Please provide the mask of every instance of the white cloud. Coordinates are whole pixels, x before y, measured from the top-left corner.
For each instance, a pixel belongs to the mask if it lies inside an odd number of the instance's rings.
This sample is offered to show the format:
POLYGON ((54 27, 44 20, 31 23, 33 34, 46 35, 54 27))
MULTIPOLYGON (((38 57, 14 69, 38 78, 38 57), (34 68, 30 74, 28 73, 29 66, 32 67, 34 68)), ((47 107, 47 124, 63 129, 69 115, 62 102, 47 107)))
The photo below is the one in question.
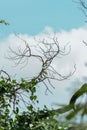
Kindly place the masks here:
MULTIPOLYGON (((87 59, 87 47, 83 44, 82 40, 87 41, 87 28, 81 28, 77 29, 72 29, 72 30, 68 32, 64 30, 60 32, 56 32, 56 37, 58 37, 58 40, 61 47, 62 45, 62 47, 68 43, 70 44, 67 47, 66 51, 68 51, 68 47, 71 46, 71 50, 70 54, 62 57, 57 58, 54 63, 54 66, 58 72, 60 72, 63 74, 68 74, 68 72, 73 71, 74 68, 73 67, 75 63, 77 68, 75 74, 68 80, 60 82, 53 82, 54 85, 56 89, 51 91, 55 92, 54 93, 54 96, 50 95, 47 97, 45 97, 49 99, 47 101, 47 99, 45 100, 44 94, 40 94, 44 92, 41 92, 39 95, 41 102, 45 103, 49 102, 50 105, 53 102, 59 102, 64 100, 64 102, 67 102, 68 100, 68 95, 65 90, 66 87, 68 86, 73 87, 74 85, 74 80, 76 85, 76 80, 80 80, 81 84, 82 83, 86 82, 87 72, 87 65, 86 67, 87 59), (66 96, 66 100, 65 98, 66 96), (71 85, 73 86, 70 86, 71 85)), ((0 66, 1 70, 2 68, 6 70, 9 73, 14 76, 16 73, 18 78, 19 77, 23 76, 24 77, 32 76, 32 74, 38 72, 41 66, 39 61, 36 61, 31 59, 29 63, 25 68, 21 69, 20 70, 20 66, 15 67, 11 67, 14 66, 14 62, 12 62, 6 59, 5 56, 9 54, 8 53, 7 51, 9 46, 11 46, 15 51, 16 47, 22 46, 20 47, 24 48, 24 44, 22 40, 18 39, 13 33, 6 38, 3 39, 5 40, 0 41, 0 66)), ((53 29, 49 27, 47 27, 43 32, 35 36, 31 36, 27 34, 21 34, 19 35, 22 39, 27 41, 30 45, 31 46, 35 45, 34 37, 43 38, 48 37, 48 35, 49 33, 52 37, 53 35, 53 29)), ((42 87, 38 90, 43 91, 42 87)), ((33 50, 35 53, 37 52, 33 49, 33 50)), ((79 87, 78 85, 77 87, 79 87)))

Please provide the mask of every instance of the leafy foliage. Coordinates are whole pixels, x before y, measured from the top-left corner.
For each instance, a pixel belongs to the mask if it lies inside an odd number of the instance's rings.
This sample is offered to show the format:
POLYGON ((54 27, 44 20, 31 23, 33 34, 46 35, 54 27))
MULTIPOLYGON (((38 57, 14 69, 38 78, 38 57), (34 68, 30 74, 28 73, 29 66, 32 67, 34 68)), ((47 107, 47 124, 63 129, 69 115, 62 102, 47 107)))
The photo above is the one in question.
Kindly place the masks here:
POLYGON ((57 130, 58 126, 58 121, 54 118, 55 112, 52 110, 48 110, 46 106, 45 105, 43 110, 37 109, 36 111, 34 107, 32 104, 28 105, 27 106, 27 110, 20 113, 19 104, 20 102, 18 98, 17 100, 17 96, 19 88, 24 91, 30 93, 29 98, 29 100, 33 102, 33 101, 37 101, 37 96, 35 94, 36 90, 35 87, 36 83, 33 79, 29 84, 24 80, 22 79, 19 85, 16 80, 11 80, 11 78, 5 78, 1 76, 0 83, 0 129, 3 130, 27 130, 40 130, 51 129, 55 129, 57 130), (12 113, 10 113, 10 112, 12 108, 12 113), (14 118, 11 116, 14 115, 14 118), (11 104, 13 104, 13 108, 12 106, 11 104))
POLYGON ((66 123, 65 125, 59 121, 55 118, 55 115, 58 115, 57 116, 64 113, 69 112, 67 116, 66 114, 66 119, 69 120, 70 120, 73 118, 82 110, 82 112, 81 116, 83 116, 87 114, 87 108, 86 104, 75 104, 76 100, 85 93, 87 93, 87 84, 82 85, 82 87, 74 93, 70 100, 70 103, 59 109, 48 110, 46 106, 45 106, 43 110, 37 109, 34 108, 35 101, 37 104, 38 102, 36 94, 36 85, 39 83, 34 79, 33 79, 29 82, 23 79, 21 79, 20 83, 15 80, 16 79, 11 79, 8 74, 4 71, 2 69, 1 73, 0 82, 0 129, 3 130, 27 130, 45 130, 52 129, 56 130, 60 128, 62 130, 66 127, 66 123), (26 105, 27 110, 20 112, 20 106, 19 108, 20 103, 20 100, 22 100, 25 105, 26 103, 24 99, 23 101, 23 96, 21 99, 20 92, 23 94, 25 92, 27 95, 28 93, 28 102, 32 102, 31 103, 26 105), (2 73, 2 71, 4 73, 4 77, 2 73), (12 116, 13 114, 14 118, 12 116))
POLYGON ((70 104, 72 104, 74 106, 77 99, 85 93, 87 93, 87 84, 83 84, 85 85, 82 85, 82 87, 74 93, 75 94, 71 97, 70 104))

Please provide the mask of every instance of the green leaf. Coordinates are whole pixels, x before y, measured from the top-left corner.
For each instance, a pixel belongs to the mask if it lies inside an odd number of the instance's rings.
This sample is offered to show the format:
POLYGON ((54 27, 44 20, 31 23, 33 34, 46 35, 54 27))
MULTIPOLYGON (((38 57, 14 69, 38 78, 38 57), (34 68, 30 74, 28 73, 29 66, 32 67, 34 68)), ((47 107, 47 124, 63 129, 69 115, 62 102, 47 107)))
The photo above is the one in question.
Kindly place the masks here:
POLYGON ((1 25, 2 24, 9 25, 9 23, 4 20, 0 20, 1 25))
POLYGON ((10 110, 8 109, 6 109, 5 113, 8 114, 9 114, 10 110))
POLYGON ((35 95, 31 95, 30 98, 32 100, 36 100, 37 98, 37 96, 35 95))
POLYGON ((74 108, 71 106, 73 105, 67 105, 63 107, 58 109, 57 109, 51 111, 55 114, 61 114, 69 111, 74 108))
POLYGON ((26 108, 30 111, 34 110, 33 109, 33 106, 31 105, 26 108))
POLYGON ((19 113, 19 109, 20 108, 16 107, 16 113, 19 113))
POLYGON ((18 82, 16 80, 12 80, 12 83, 15 84, 18 82))
POLYGON ((75 110, 70 112, 66 117, 67 120, 69 120, 76 116, 81 109, 77 109, 75 110))
POLYGON ((71 97, 69 105, 70 104, 71 105, 72 103, 73 107, 77 99, 85 93, 87 93, 87 84, 83 84, 85 85, 82 85, 82 87, 74 93, 75 94, 71 97))

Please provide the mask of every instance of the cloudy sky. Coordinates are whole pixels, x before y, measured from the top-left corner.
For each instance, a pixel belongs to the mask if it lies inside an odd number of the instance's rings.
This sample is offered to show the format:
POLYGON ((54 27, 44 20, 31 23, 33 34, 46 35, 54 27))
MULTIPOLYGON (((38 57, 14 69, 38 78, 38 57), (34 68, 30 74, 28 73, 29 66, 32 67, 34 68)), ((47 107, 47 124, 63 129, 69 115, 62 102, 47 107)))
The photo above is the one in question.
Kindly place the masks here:
POLYGON ((55 88, 56 89, 52 89, 53 93, 53 95, 49 93, 46 95, 44 94, 45 90, 44 86, 39 86, 38 93, 37 91, 40 100, 40 104, 42 107, 45 103, 49 108, 54 102, 57 103, 68 103, 71 92, 75 87, 78 88, 84 83, 86 82, 87 78, 87 49, 85 45, 84 45, 82 41, 87 41, 87 24, 85 23, 86 19, 84 15, 77 4, 73 3, 72 0, 0 0, 0 19, 4 19, 11 24, 8 26, 0 25, 0 69, 4 69, 14 77, 25 77, 32 76, 32 74, 38 70, 39 72, 39 66, 40 68, 39 62, 31 61, 29 63, 25 68, 21 69, 21 66, 14 67, 14 62, 6 60, 6 56, 8 55, 9 51, 8 47, 10 46, 14 48, 21 46, 24 47, 24 43, 14 35, 16 33, 23 39, 27 41, 27 42, 31 44, 35 44, 34 37, 40 37, 38 38, 47 37, 48 34, 52 36, 54 32, 56 32, 56 36, 61 46, 66 44, 69 43, 67 47, 67 51, 69 46, 71 46, 71 51, 69 55, 61 57, 58 58, 60 59, 55 59, 54 65, 56 70, 62 72, 62 74, 68 74, 68 72, 72 72, 74 70, 74 66, 76 63, 76 71, 73 76, 68 79, 64 81, 58 82, 53 81, 55 88))

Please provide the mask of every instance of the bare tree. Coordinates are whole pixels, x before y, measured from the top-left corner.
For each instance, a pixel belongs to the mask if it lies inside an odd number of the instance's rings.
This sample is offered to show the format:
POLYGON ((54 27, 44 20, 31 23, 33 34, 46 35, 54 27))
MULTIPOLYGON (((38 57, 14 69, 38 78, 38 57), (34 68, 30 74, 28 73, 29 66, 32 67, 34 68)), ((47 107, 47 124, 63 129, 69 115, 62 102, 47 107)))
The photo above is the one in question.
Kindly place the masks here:
POLYGON ((53 37, 48 36, 47 38, 41 39, 34 38, 35 42, 37 42, 36 46, 35 44, 35 49, 37 45, 37 52, 39 53, 35 54, 33 53, 32 48, 27 41, 23 39, 18 35, 16 35, 17 37, 25 43, 25 47, 24 49, 18 48, 18 50, 13 50, 10 46, 9 48, 11 53, 12 54, 8 56, 9 59, 15 61, 16 66, 17 65, 21 64, 23 65, 24 63, 24 66, 27 65, 29 58, 34 58, 39 60, 42 65, 40 72, 34 77, 27 82, 31 82, 32 79, 38 82, 38 83, 42 82, 45 86, 46 87, 46 91, 48 90, 50 91, 48 87, 49 85, 54 88, 54 87, 51 82, 53 80, 61 81, 66 79, 73 75, 73 72, 74 74, 76 68, 75 67, 74 65, 74 70, 67 75, 63 75, 56 71, 56 69, 52 66, 53 62, 55 59, 56 58, 60 56, 64 56, 69 54, 70 52, 70 47, 67 53, 66 49, 67 45, 67 43, 62 49, 60 46, 60 42, 59 44, 58 39, 56 35, 55 33, 53 37))

